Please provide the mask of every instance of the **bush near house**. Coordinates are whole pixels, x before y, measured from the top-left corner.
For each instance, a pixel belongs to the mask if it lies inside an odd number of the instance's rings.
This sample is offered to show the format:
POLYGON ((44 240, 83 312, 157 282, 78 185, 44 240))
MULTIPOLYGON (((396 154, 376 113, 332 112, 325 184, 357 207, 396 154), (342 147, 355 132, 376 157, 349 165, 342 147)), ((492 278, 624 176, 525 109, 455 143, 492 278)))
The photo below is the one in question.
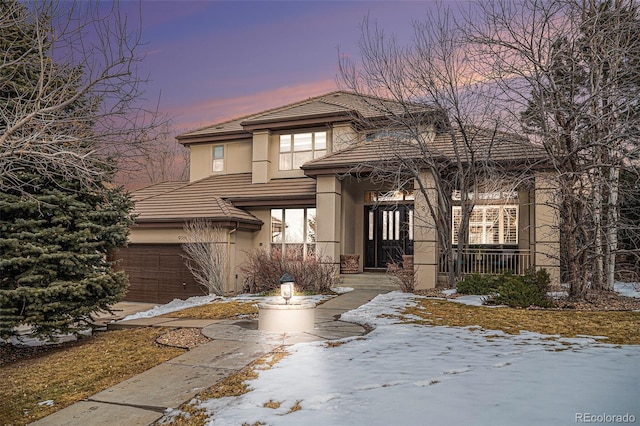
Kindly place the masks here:
POLYGON ((520 307, 524 308, 532 306, 545 307, 551 307, 552 303, 547 294, 549 290, 550 278, 548 273, 544 268, 537 271, 531 269, 526 271, 525 276, 515 275, 508 273, 497 275, 486 275, 474 274, 467 277, 457 285, 457 290, 459 294, 472 294, 487 295, 488 297, 485 303, 506 305, 512 307, 520 307))
POLYGON ((247 263, 239 269, 247 276, 243 291, 251 293, 262 293, 277 289, 280 285, 280 278, 287 273, 293 276, 296 290, 302 292, 326 293, 330 292, 330 288, 335 286, 337 278, 333 264, 322 256, 315 257, 311 256, 303 257, 297 253, 283 254, 279 251, 261 249, 255 251, 248 255, 247 263))
POLYGON ((413 266, 404 265, 394 261, 387 264, 387 273, 399 286, 402 292, 411 293, 415 290, 416 275, 414 271, 413 266))
POLYGON ((496 276, 492 275, 482 275, 478 273, 473 273, 475 274, 468 275, 461 281, 457 285, 457 293, 462 294, 489 295, 497 291, 496 276))

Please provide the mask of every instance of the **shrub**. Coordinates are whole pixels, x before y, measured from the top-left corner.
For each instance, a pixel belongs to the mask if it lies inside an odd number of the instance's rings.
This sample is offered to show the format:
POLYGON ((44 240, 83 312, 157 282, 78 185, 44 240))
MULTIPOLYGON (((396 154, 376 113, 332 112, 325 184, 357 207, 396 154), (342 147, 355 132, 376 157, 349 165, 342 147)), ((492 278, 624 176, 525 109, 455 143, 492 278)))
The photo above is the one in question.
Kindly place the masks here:
POLYGON ((549 289, 550 277, 546 270, 542 269, 536 271, 532 269, 526 271, 525 276, 518 276, 510 274, 505 274, 498 277, 497 282, 497 294, 491 298, 491 303, 506 305, 512 307, 519 307, 526 308, 531 306, 548 307, 552 306, 552 302, 547 295, 549 289))
POLYGON ((280 285, 280 279, 285 273, 289 273, 294 279, 296 290, 303 292, 324 293, 329 292, 331 287, 335 286, 337 277, 333 263, 322 256, 302 258, 297 252, 289 255, 284 255, 279 251, 260 249, 249 254, 247 263, 240 269, 247 277, 243 291, 251 293, 261 293, 278 289, 280 285))
POLYGON ((401 291, 409 293, 413 292, 415 288, 415 282, 416 278, 413 267, 409 267, 408 265, 401 265, 393 260, 392 262, 387 264, 387 273, 393 280, 397 282, 400 287, 401 291))
POLYGON ((476 273, 467 276, 456 285, 457 293, 462 294, 489 295, 496 292, 497 290, 496 276, 488 275, 483 275, 476 273))
POLYGON ((228 231, 220 226, 206 219, 196 219, 185 224, 183 228, 185 234, 182 238, 185 242, 182 246, 185 253, 184 260, 186 266, 192 274, 196 282, 208 289, 209 294, 214 294, 220 296, 224 295, 228 274, 227 270, 228 260, 228 253, 226 243, 228 236, 228 231))
POLYGON ((532 306, 549 307, 553 304, 547 296, 549 288, 550 278, 546 270, 542 269, 536 271, 531 269, 526 271, 524 276, 514 275, 509 272, 499 275, 489 275, 473 274, 465 277, 457 286, 457 293, 462 294, 487 295, 491 296, 486 299, 486 303, 507 305, 511 307, 527 307, 532 306))

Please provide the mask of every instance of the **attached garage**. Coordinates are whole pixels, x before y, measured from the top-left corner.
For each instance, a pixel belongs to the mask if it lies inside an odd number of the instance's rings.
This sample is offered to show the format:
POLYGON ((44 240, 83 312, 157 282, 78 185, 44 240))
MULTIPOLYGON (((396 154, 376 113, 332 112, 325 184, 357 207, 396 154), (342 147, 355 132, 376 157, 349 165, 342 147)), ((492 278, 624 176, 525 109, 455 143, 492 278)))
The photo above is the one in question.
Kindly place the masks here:
POLYGON ((164 304, 176 298, 183 299, 193 296, 200 296, 208 294, 207 290, 202 286, 196 283, 192 275, 186 267, 182 256, 184 253, 179 244, 131 244, 114 252, 114 258, 120 260, 116 268, 125 270, 129 278, 129 288, 124 300, 131 301, 157 303, 164 304))

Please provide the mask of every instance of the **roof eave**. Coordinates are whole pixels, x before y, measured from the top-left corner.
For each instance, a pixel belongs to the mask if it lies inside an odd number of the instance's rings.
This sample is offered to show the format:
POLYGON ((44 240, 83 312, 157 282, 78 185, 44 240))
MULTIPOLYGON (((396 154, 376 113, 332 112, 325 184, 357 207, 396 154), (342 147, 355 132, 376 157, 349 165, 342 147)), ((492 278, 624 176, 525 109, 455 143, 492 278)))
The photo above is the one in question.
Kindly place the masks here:
POLYGON ((207 143, 221 141, 229 141, 247 139, 252 138, 252 133, 244 130, 242 131, 214 132, 210 133, 204 133, 196 135, 183 134, 176 137, 179 143, 186 146, 189 145, 201 143, 207 143))
POLYGON ((251 220, 236 218, 221 218, 199 217, 184 217, 180 218, 168 218, 164 219, 158 218, 151 218, 147 219, 141 218, 137 218, 133 227, 140 228, 155 228, 159 227, 166 228, 182 228, 186 222, 196 219, 207 219, 224 227, 251 230, 260 230, 264 222, 260 220, 251 220))
POLYGON ((225 198, 237 207, 276 207, 298 205, 316 205, 316 198, 315 193, 311 195, 292 197, 290 196, 284 197, 247 198, 249 197, 241 198, 225 198))
POLYGON ((332 113, 330 114, 317 114, 286 118, 258 120, 253 120, 241 123, 241 124, 245 130, 250 131, 265 129, 283 129, 290 128, 313 125, 323 125, 328 123, 343 122, 349 121, 354 117, 349 113, 338 114, 332 113))

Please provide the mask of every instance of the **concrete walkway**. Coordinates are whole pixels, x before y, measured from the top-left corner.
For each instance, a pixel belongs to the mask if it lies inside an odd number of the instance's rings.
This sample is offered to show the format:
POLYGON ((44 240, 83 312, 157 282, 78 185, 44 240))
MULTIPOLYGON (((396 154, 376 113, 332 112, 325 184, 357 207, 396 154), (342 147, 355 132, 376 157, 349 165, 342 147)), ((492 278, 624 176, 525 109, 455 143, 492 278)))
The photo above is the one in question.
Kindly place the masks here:
POLYGON ((336 297, 315 308, 315 328, 310 332, 285 334, 261 332, 257 330, 257 320, 198 320, 163 318, 151 318, 112 323, 109 328, 117 328, 147 326, 176 327, 202 327, 202 333, 213 340, 138 375, 57 412, 32 424, 35 425, 110 425, 147 425, 161 418, 166 408, 176 408, 190 400, 198 393, 243 368, 255 360, 283 346, 304 342, 339 339, 367 333, 362 326, 337 320, 339 315, 368 302, 385 290, 356 290, 336 297))

